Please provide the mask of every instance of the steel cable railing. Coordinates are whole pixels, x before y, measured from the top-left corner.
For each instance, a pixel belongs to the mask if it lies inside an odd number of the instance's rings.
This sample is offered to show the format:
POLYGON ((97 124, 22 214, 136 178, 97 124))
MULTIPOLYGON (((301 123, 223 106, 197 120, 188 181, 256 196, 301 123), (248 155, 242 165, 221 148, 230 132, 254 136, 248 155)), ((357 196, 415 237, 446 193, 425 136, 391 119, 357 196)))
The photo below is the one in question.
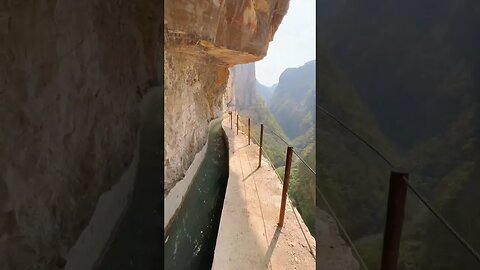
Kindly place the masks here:
MULTIPOLYGON (((295 210, 293 212, 300 229, 306 241, 309 248, 309 251, 312 256, 312 257, 316 259, 316 255, 314 250, 313 250, 309 241, 307 237, 295 210)), ((276 169, 274 164, 272 160, 269 156, 266 150, 263 153, 269 162, 271 167, 272 167, 277 176, 281 182, 283 178, 281 177, 279 173, 276 169)), ((290 145, 279 135, 275 133, 275 135, 279 137, 288 147, 290 145)), ((256 136, 251 136, 251 137, 256 144, 260 146, 260 144, 256 138, 254 137, 256 136)), ((288 201, 293 210, 295 208, 290 198, 287 198, 288 201)), ((246 129, 240 118, 239 123, 239 125, 243 125, 246 129)))
MULTIPOLYGON (((296 211, 293 211, 294 214, 298 224, 306 241, 308 246, 309 246, 309 250, 311 254, 315 259, 316 257, 316 255, 312 248, 304 231, 300 221, 297 215, 296 211)), ((267 159, 270 163, 270 165, 273 169, 278 177, 278 178, 281 182, 282 180, 283 179, 275 168, 274 164, 269 157, 267 151, 264 152, 264 153, 267 159)), ((293 210, 294 208, 295 210, 293 203, 289 197, 288 199, 289 203, 293 210)), ((258 141, 256 140, 254 136, 252 136, 257 145, 260 145, 258 141)))
POLYGON ((340 221, 335 213, 333 209, 324 195, 321 191, 319 187, 316 187, 316 189, 330 214, 333 218, 342 232, 342 233, 353 250, 355 254, 360 261, 360 263, 364 269, 368 270, 368 268, 365 263, 363 258, 360 254, 353 241, 340 221))
MULTIPOLYGON (((480 255, 465 239, 427 200, 410 182, 407 177, 403 177, 403 181, 407 184, 407 186, 413 193, 442 224, 461 244, 479 263, 480 261, 480 255)), ((379 150, 338 118, 327 110, 319 105, 316 105, 320 111, 332 119, 343 128, 352 134, 356 138, 359 140, 375 153, 379 157, 393 170, 396 168, 390 160, 379 150)), ((317 187, 317 191, 327 207, 332 216, 341 229, 347 240, 356 254, 364 268, 367 269, 367 268, 363 260, 344 227, 338 219, 331 206, 321 191, 319 187, 317 187)), ((299 159, 310 171, 316 175, 316 173, 295 150, 294 153, 299 159)), ((279 135, 269 128, 271 133, 283 141, 286 145, 290 144, 279 135)), ((274 168, 274 164, 266 152, 265 155, 274 168)), ((276 169, 274 169, 279 178, 282 179, 276 169)), ((259 142, 253 137, 257 144, 259 142)))
POLYGON ((452 233, 455 238, 471 253, 480 264, 480 254, 466 241, 464 237, 459 234, 441 214, 436 210, 434 208, 427 200, 416 188, 412 186, 408 178, 404 177, 403 176, 403 180, 406 182, 407 186, 416 196, 427 208, 445 227, 450 233, 452 233))
MULTIPOLYGON (((328 211, 335 221, 339 227, 347 241, 352 248, 357 258, 359 259, 360 263, 364 269, 368 270, 368 268, 365 263, 356 246, 347 232, 345 228, 340 221, 326 198, 321 191, 319 187, 315 187, 325 205, 326 206, 328 211)), ((298 152, 293 149, 293 152, 304 165, 316 176, 316 171, 312 169, 308 163, 304 160, 298 152)), ((272 133, 281 139, 288 145, 288 143, 284 140, 277 134, 273 131, 271 131, 272 133)))
POLYGON ((293 152, 306 167, 315 175, 316 175, 316 171, 313 170, 307 163, 295 150, 294 148, 293 151, 293 152))
MULTIPOLYGON (((298 224, 307 243, 307 244, 309 247, 310 252, 313 257, 316 258, 316 255, 311 246, 301 225, 297 215, 295 211, 293 211, 298 224)), ((272 167, 276 174, 279 180, 282 181, 282 178, 278 172, 275 168, 274 163, 273 163, 268 155, 267 151, 263 152, 265 155, 265 156, 269 162, 271 167, 272 167)), ((261 145, 260 144, 255 137, 256 136, 252 136, 252 138, 257 145, 261 145)), ((294 209, 294 207, 292 202, 289 197, 288 199, 290 206, 291 204, 292 209, 294 209)))
MULTIPOLYGON (((321 198, 323 202, 327 208, 327 210, 332 217, 346 239, 349 245, 352 249, 355 255, 364 269, 368 270, 368 268, 365 263, 364 260, 353 241, 346 230, 342 223, 339 219, 325 196, 324 196, 319 187, 316 187, 317 192, 318 191, 321 198)), ((312 169, 310 165, 304 160, 298 152, 293 149, 293 152, 304 165, 316 176, 316 171, 312 169)), ((273 134, 281 139, 285 144, 289 145, 286 141, 282 139, 280 135, 276 134, 274 131, 270 130, 273 134)))
POLYGON ((291 144, 288 142, 283 138, 271 129, 270 127, 266 126, 264 127, 268 127, 266 128, 269 129, 271 133, 277 137, 281 140, 288 146, 291 144))
MULTIPOLYGON (((410 182, 408 178, 402 177, 408 187, 413 193, 441 223, 461 244, 479 263, 480 261, 480 255, 465 239, 427 200, 410 182)), ((370 149, 387 164, 393 170, 396 168, 390 160, 385 155, 369 142, 330 112, 318 104, 315 106, 324 114, 335 121, 339 125, 350 133, 370 149)), ((363 260, 344 227, 338 219, 331 206, 321 191, 319 187, 316 187, 317 191, 327 207, 332 216, 341 229, 347 240, 356 254, 364 268, 367 269, 367 268, 363 260)), ((316 175, 316 173, 294 149, 294 153, 299 159, 310 171, 316 175)), ((286 145, 290 144, 278 134, 273 131, 269 126, 270 133, 271 133, 283 141, 286 145)), ((266 151, 265 156, 274 169, 274 164, 266 151)), ((275 172, 280 180, 282 178, 275 168, 275 172)), ((252 136, 252 137, 258 145, 258 141, 252 136)))
POLYGON ((356 132, 354 131, 345 124, 331 113, 322 107, 317 104, 316 106, 325 114, 335 121, 336 122, 341 126, 352 134, 358 139, 361 141, 369 148, 373 151, 381 158, 393 169, 394 167, 392 163, 377 149, 365 139, 356 132))
MULTIPOLYGON (((326 198, 317 186, 317 190, 326 206, 328 211, 340 228, 348 243, 351 247, 357 258, 359 259, 360 263, 364 269, 368 270, 368 269, 363 259, 351 238, 348 234, 345 228, 340 221, 326 198)), ((316 176, 316 171, 311 168, 311 167, 301 156, 294 148, 292 151, 305 166, 316 176)), ((271 128, 267 126, 265 131, 269 130, 269 132, 279 138, 286 146, 291 146, 283 137, 278 134, 271 128)), ((266 151, 264 151, 265 156, 269 162, 271 166, 281 181, 283 179, 278 172, 274 164, 266 151)), ((308 240, 305 234, 295 211, 294 212, 295 216, 303 234, 306 240, 312 255, 316 258, 316 256, 312 249, 308 240)), ((255 138, 255 136, 251 136, 257 145, 261 145, 255 138)), ((289 203, 294 210, 294 208, 292 201, 288 198, 289 203)), ((239 121, 239 125, 244 125, 240 119, 239 121)))
MULTIPOLYGON (((411 184, 407 177, 403 176, 402 178, 408 187, 413 193, 441 223, 461 244, 476 260, 476 261, 480 263, 480 255, 465 239, 457 230, 453 228, 447 220, 437 211, 417 189, 411 184)), ((339 120, 337 117, 321 106, 317 104, 316 106, 319 110, 337 123, 352 134, 363 143, 389 165, 391 169, 397 168, 387 159, 385 155, 381 153, 378 149, 371 144, 365 139, 346 125, 343 121, 339 120)))
MULTIPOLYGON (((364 269, 369 270, 365 263, 364 260, 356 246, 343 225, 336 214, 325 196, 324 196, 319 187, 316 187, 316 189, 331 216, 340 229, 345 238, 349 245, 352 249, 359 262, 364 269)), ((283 137, 278 134, 270 127, 264 125, 264 131, 269 133, 279 138, 286 146, 291 146, 283 137)), ((269 156, 267 151, 264 151, 265 156, 278 177, 281 182, 283 178, 279 173, 274 164, 271 157, 269 156)), ((312 169, 310 165, 304 160, 298 152, 293 149, 292 151, 303 164, 316 176, 316 171, 312 169)), ((239 122, 239 127, 247 128, 240 117, 239 122)), ((294 210, 295 216, 298 222, 303 233, 303 229, 297 216, 294 210)), ((257 139, 253 135, 252 138, 257 145, 260 145, 257 139)), ((293 207, 292 201, 288 197, 289 204, 293 207)), ((304 236, 311 251, 311 249, 308 241, 304 233, 304 236)), ((315 254, 311 252, 314 257, 315 257, 315 254)), ((241 130, 243 128, 238 128, 241 130)))

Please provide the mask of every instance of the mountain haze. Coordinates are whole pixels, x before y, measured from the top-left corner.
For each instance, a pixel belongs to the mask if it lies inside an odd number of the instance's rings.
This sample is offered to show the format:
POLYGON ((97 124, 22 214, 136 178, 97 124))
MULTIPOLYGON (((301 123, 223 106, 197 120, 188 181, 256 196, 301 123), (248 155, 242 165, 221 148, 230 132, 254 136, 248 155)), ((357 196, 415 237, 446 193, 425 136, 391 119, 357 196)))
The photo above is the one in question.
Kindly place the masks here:
POLYGON ((287 136, 292 140, 299 136, 304 135, 310 129, 314 128, 315 124, 315 59, 297 68, 287 68, 281 75, 278 84, 269 102, 269 109, 275 117, 287 136))
POLYGON ((262 97, 267 105, 270 100, 270 99, 278 84, 275 84, 269 87, 262 84, 257 80, 256 83, 256 90, 258 94, 262 97))

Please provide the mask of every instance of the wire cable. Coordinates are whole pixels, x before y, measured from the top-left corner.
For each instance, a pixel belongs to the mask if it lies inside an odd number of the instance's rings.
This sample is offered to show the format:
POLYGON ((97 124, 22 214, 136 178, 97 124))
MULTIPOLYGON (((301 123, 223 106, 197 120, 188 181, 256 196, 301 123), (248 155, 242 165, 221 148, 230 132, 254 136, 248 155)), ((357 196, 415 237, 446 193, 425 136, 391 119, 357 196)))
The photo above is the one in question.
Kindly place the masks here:
MULTIPOLYGON (((480 264, 480 254, 459 234, 448 222, 443 216, 434 209, 432 205, 428 202, 426 198, 417 191, 415 187, 412 186, 408 179, 405 176, 403 179, 407 184, 409 188, 420 200, 427 208, 453 235, 474 257, 480 264)), ((391 162, 378 150, 361 136, 350 128, 326 109, 317 104, 316 106, 325 114, 337 122, 341 126, 347 130, 366 145, 384 160, 391 168, 395 168, 391 162)))
POLYGON ((372 150, 381 158, 392 168, 395 168, 391 162, 378 150, 371 144, 365 139, 357 133, 351 129, 345 124, 331 113, 327 110, 317 104, 316 106, 325 114, 331 118, 335 121, 341 126, 352 134, 365 144, 366 146, 372 150))
MULTIPOLYGON (((324 202, 335 221, 347 239, 347 241, 354 251, 356 255, 359 259, 364 269, 368 270, 361 256, 350 237, 345 229, 337 217, 335 213, 325 197, 317 186, 317 190, 321 196, 324 202)), ((278 178, 282 183, 282 178, 274 167, 273 163, 268 154, 267 151, 263 151, 266 157, 274 171, 278 177, 278 178)), ((315 259, 316 257, 312 251, 310 244, 307 239, 299 220, 294 210, 294 212, 294 214, 307 242, 309 246, 310 252, 315 259)), ((301 157, 292 147, 293 151, 298 158, 316 175, 316 173, 301 157)), ((270 130, 272 133, 281 139, 288 145, 290 145, 277 134, 270 130)), ((294 208, 292 201, 288 198, 289 203, 293 210, 294 208)), ((252 138, 257 145, 260 145, 253 135, 252 138)), ((239 126, 243 124, 240 118, 239 126)))
POLYGON ((290 146, 290 143, 285 140, 279 135, 272 130, 274 129, 271 129, 271 128, 265 125, 265 127, 267 127, 268 131, 269 129, 271 133, 276 136, 283 141, 286 145, 290 146))
POLYGON ((307 166, 308 169, 315 175, 316 175, 316 173, 303 159, 294 149, 292 149, 293 153, 297 156, 304 165, 307 166))
POLYGON ((436 218, 438 218, 443 225, 448 229, 461 244, 474 256, 476 260, 480 263, 480 256, 478 252, 455 230, 442 215, 435 210, 431 204, 427 201, 425 197, 418 192, 415 187, 412 186, 408 179, 404 175, 403 179, 406 183, 409 188, 420 200, 436 218))
MULTIPOLYGON (((436 211, 423 195, 414 187, 405 176, 403 179, 407 184, 408 187, 427 208, 447 229, 474 257, 480 264, 480 254, 456 231, 440 213, 436 211)), ((382 159, 394 170, 395 167, 379 150, 360 135, 349 127, 334 115, 318 104, 315 106, 322 112, 336 122, 343 128, 349 132, 362 142, 382 159)), ((347 240, 359 259, 362 265, 366 269, 368 269, 350 237, 343 226, 338 219, 335 213, 325 197, 317 186, 317 191, 321 197, 332 216, 333 217, 347 239, 347 240)), ((293 151, 303 164, 306 165, 309 170, 316 175, 316 173, 293 148, 293 151)), ((282 140, 285 144, 290 145, 282 137, 273 131, 270 127, 267 126, 270 132, 282 140)), ((275 168, 267 153, 265 151, 265 155, 279 178, 282 179, 275 168)), ((256 139, 252 136, 257 143, 256 139)))
MULTIPOLYGON (((305 239, 309 248, 309 252, 313 257, 316 261, 316 255, 312 248, 304 231, 300 221, 295 210, 295 208, 292 202, 288 196, 287 198, 289 202, 289 203, 293 210, 293 212, 298 224, 305 239)), ((269 162, 271 167, 275 172, 277 176, 281 183, 283 183, 281 178, 278 172, 275 168, 272 161, 270 159, 268 155, 267 151, 262 151, 262 154, 265 154, 265 156, 269 162)), ((253 140, 257 145, 261 145, 259 143, 253 135, 252 137, 251 137, 253 140)))
POLYGON ((364 269, 368 270, 368 268, 365 263, 363 259, 355 245, 348 234, 346 230, 337 217, 335 213, 325 197, 321 191, 319 187, 316 187, 317 191, 322 199, 328 210, 341 230, 347 240, 349 244, 352 248, 354 252, 359 259, 361 264, 364 269))

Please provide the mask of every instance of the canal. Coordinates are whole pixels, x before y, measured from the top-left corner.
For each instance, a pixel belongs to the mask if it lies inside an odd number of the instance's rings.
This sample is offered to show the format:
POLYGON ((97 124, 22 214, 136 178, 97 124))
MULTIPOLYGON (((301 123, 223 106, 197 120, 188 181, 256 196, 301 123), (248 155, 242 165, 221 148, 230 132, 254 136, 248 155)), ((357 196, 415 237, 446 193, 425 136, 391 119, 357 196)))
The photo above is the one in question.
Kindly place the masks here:
POLYGON ((222 128, 221 119, 213 121, 209 130, 207 150, 205 157, 197 172, 187 193, 184 201, 177 213, 174 220, 165 233, 164 255, 165 263, 165 269, 211 269, 214 254, 215 246, 226 189, 228 177, 228 144, 226 136, 222 128))

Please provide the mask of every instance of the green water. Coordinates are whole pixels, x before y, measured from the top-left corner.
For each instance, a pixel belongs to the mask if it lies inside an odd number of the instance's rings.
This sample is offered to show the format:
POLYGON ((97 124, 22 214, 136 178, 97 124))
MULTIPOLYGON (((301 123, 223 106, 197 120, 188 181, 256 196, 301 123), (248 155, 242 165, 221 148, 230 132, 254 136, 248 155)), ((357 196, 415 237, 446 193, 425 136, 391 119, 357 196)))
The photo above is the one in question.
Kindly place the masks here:
POLYGON ((228 177, 228 144, 220 120, 216 120, 212 124, 209 132, 208 143, 205 159, 200 166, 196 175, 195 175, 190 188, 186 195, 184 202, 179 210, 178 214, 165 235, 164 253, 165 263, 165 269, 211 269, 218 230, 228 177))

